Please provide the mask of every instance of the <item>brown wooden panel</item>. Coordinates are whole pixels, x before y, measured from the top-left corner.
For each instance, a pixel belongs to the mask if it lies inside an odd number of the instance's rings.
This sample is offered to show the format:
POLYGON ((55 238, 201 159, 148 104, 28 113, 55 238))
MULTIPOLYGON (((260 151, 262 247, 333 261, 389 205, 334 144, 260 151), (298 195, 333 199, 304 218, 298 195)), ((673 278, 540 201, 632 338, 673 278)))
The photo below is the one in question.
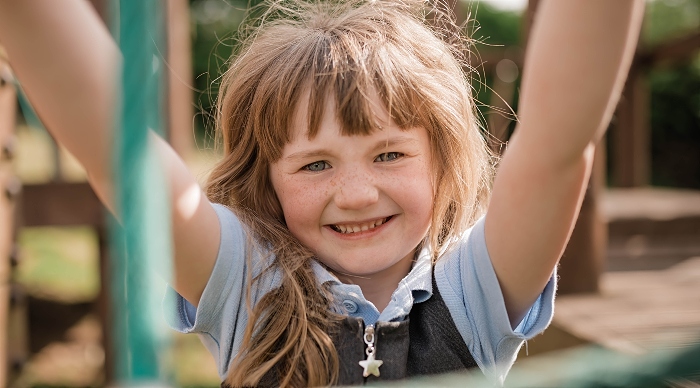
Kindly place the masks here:
POLYGON ((617 121, 611 135, 613 140, 612 154, 613 180, 616 187, 637 187, 649 185, 651 172, 651 156, 650 141, 651 133, 649 119, 650 99, 646 74, 640 66, 634 65, 630 71, 617 111, 617 121))
POLYGON ((28 227, 33 226, 74 226, 83 225, 99 227, 104 224, 104 212, 103 207, 88 183, 51 182, 51 183, 24 186, 22 194, 21 217, 22 226, 28 227))
POLYGON ((111 281, 109 257, 108 236, 107 227, 103 226, 97 228, 98 243, 99 249, 100 291, 98 298, 96 302, 102 331, 102 343, 105 355, 104 368, 105 380, 108 384, 114 382, 115 376, 115 353, 112 321, 113 321, 112 301, 111 292, 111 281))
POLYGON ((698 30, 660 44, 650 49, 642 49, 638 54, 636 60, 642 64, 648 66, 656 66, 666 62, 672 62, 686 60, 692 57, 700 48, 700 30, 698 30))

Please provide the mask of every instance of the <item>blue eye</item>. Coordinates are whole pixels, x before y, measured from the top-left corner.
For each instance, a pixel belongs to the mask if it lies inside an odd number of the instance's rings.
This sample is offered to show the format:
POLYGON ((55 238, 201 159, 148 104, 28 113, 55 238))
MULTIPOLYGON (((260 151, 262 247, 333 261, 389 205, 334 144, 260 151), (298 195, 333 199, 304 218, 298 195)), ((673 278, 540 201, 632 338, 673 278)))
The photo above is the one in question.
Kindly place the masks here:
POLYGON ((330 164, 325 161, 318 161, 309 164, 302 167, 302 170, 305 170, 315 172, 319 172, 331 167, 330 164))
POLYGON ((387 162, 395 160, 403 156, 403 154, 398 152, 390 152, 386 153, 383 153, 379 155, 375 158, 375 162, 387 162))

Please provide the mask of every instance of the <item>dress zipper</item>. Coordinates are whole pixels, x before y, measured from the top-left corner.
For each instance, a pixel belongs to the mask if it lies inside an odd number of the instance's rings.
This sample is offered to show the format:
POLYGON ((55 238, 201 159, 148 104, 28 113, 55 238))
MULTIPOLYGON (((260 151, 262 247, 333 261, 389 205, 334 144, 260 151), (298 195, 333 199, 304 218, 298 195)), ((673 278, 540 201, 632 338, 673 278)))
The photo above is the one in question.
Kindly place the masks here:
POLYGON ((375 346, 376 342, 375 331, 374 325, 366 325, 363 338, 366 346, 365 352, 367 356, 367 359, 359 362, 359 365, 364 368, 363 376, 367 377, 371 374, 377 377, 380 375, 379 368, 383 363, 383 360, 375 360, 375 346))

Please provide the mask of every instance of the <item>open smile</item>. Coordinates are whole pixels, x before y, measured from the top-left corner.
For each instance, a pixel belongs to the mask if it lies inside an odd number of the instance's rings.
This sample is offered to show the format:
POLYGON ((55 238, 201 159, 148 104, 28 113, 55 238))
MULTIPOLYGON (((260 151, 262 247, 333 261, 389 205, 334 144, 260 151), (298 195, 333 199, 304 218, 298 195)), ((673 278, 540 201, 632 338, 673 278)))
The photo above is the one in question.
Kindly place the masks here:
POLYGON ((331 224, 327 226, 337 233, 346 234, 351 234, 363 232, 372 230, 384 224, 394 217, 390 216, 388 217, 382 218, 370 221, 359 223, 331 224))

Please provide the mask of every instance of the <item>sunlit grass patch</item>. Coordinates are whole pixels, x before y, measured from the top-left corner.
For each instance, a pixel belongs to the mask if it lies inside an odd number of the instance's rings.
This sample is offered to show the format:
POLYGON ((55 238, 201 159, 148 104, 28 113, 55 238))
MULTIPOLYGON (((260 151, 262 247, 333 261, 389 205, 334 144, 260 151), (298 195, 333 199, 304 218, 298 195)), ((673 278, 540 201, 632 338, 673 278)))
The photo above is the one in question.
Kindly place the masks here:
POLYGON ((21 229, 18 236, 21 262, 16 272, 17 281, 22 284, 29 293, 37 297, 68 302, 80 302, 93 300, 98 296, 100 286, 99 273, 99 253, 97 237, 95 231, 88 227, 36 227, 21 229))

